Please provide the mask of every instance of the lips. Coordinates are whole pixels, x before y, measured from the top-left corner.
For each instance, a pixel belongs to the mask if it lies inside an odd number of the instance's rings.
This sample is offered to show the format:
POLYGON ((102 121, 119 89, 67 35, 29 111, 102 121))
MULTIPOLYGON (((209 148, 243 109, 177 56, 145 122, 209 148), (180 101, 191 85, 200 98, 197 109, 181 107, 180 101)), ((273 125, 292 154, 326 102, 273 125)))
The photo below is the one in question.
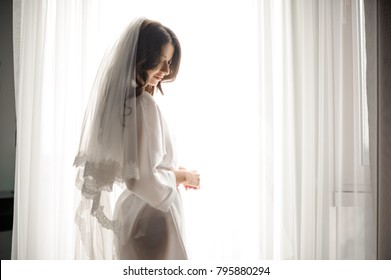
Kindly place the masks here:
POLYGON ((154 76, 156 79, 161 80, 165 77, 163 76, 154 76))

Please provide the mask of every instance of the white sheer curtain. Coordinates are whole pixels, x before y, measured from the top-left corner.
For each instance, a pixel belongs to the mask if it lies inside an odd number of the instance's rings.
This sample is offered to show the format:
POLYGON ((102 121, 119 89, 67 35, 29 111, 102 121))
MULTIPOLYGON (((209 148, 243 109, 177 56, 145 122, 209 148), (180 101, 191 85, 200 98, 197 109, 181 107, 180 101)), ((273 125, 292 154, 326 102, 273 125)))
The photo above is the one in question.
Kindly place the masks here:
POLYGON ((13 258, 22 259, 72 259, 74 255, 74 170, 72 163, 78 143, 82 116, 99 62, 109 44, 135 16, 144 16, 160 21, 174 30, 181 41, 183 52, 181 71, 176 83, 164 85, 165 95, 156 97, 177 137, 177 145, 183 166, 198 169, 202 175, 202 190, 183 192, 188 249, 193 259, 260 259, 373 258, 372 214, 371 210, 368 166, 365 160, 365 134, 361 124, 365 124, 364 90, 359 91, 360 76, 356 1, 208 0, 196 1, 43 1, 20 1, 14 1, 17 122, 18 127, 13 258))
POLYGON ((92 71, 96 66, 96 61, 90 61, 94 53, 100 51, 97 15, 95 1, 14 1, 14 35, 17 135, 16 173, 15 188, 15 208, 12 259, 72 259, 74 255, 73 239, 74 235, 73 223, 74 199, 74 184, 75 172, 72 166, 75 151, 78 144, 76 135, 80 133, 80 123, 86 100, 89 96, 83 93, 88 92, 94 77, 92 71))
POLYGON ((325 259, 375 259, 375 216, 369 173, 366 94, 363 76, 365 69, 365 59, 359 18, 363 8, 361 1, 259 1, 260 44, 261 148, 261 202, 262 258, 325 259))

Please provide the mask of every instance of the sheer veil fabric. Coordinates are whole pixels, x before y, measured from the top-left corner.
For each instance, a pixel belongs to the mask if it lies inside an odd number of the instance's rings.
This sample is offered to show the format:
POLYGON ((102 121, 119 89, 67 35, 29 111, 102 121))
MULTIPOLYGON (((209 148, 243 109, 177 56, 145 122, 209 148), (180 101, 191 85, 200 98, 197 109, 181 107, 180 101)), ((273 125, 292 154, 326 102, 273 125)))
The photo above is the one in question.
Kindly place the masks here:
POLYGON ((76 211, 75 221, 79 229, 76 250, 76 259, 187 259, 182 239, 181 220, 182 207, 173 170, 177 169, 175 157, 168 128, 153 97, 146 92, 136 98, 136 68, 137 42, 140 28, 145 18, 138 18, 132 21, 111 50, 105 56, 100 66, 85 114, 79 149, 74 164, 78 169, 76 184, 81 192, 80 203, 76 211), (116 188, 121 189, 120 196, 116 195, 116 188))

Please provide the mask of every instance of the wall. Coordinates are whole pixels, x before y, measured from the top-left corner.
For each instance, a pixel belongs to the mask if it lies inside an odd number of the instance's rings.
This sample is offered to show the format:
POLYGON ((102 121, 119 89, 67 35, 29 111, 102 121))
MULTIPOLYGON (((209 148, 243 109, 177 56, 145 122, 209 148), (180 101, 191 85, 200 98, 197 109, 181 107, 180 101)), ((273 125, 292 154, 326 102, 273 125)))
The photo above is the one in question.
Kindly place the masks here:
POLYGON ((12 32, 12 0, 2 0, 0 3, 0 36, 1 40, 0 47, 0 191, 12 191, 14 187, 15 153, 15 137, 16 128, 15 105, 14 85, 13 66, 13 55, 12 32))
POLYGON ((12 226, 13 206, 13 195, 14 183, 16 128, 15 105, 13 66, 12 22, 12 0, 1 0, 0 3, 0 218, 1 222, 0 231, 0 259, 9 259, 11 255, 12 226))
POLYGON ((378 66, 378 123, 378 205, 378 259, 391 259, 391 168, 391 78, 391 22, 391 1, 387 0, 378 0, 378 66))

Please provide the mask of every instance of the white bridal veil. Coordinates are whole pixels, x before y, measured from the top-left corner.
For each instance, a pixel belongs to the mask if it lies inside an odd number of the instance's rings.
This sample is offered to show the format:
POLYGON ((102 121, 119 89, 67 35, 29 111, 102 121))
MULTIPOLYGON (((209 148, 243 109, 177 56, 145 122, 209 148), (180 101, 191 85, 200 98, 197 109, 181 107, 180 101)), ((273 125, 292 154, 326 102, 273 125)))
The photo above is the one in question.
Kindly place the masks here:
POLYGON ((79 228, 76 258, 113 258, 112 241, 120 230, 120 224, 112 218, 112 207, 115 202, 112 193, 114 184, 120 185, 126 180, 139 177, 137 144, 136 71, 136 55, 139 30, 144 18, 139 18, 132 21, 112 48, 105 56, 100 66, 85 114, 79 148, 74 164, 78 169, 76 184, 81 192, 81 199, 76 212, 75 222, 79 228))

